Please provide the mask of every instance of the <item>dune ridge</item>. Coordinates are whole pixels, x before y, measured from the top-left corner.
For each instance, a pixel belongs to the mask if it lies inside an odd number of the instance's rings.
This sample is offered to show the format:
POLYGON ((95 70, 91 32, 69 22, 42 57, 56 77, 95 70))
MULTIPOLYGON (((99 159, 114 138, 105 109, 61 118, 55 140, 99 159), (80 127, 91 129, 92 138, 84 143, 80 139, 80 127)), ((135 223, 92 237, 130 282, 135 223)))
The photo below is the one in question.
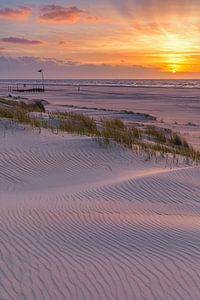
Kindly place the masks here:
POLYGON ((200 221, 199 217, 200 207, 199 166, 169 168, 163 163, 157 164, 153 161, 144 161, 143 157, 121 147, 100 146, 91 138, 68 135, 54 135, 44 131, 40 134, 16 126, 5 133, 0 130, 2 142, 0 146, 0 253, 0 299, 47 299, 94 300, 171 299, 199 299, 200 289, 200 221))

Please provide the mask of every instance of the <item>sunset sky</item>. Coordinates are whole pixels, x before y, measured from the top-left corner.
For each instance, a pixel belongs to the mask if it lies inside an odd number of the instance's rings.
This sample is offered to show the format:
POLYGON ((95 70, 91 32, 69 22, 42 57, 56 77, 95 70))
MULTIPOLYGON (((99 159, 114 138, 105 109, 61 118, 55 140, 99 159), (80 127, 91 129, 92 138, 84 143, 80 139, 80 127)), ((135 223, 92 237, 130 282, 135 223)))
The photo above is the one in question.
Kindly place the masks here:
POLYGON ((44 68, 47 78, 200 78, 200 0, 195 0, 106 0, 83 0, 71 1, 63 0, 51 2, 50 0, 32 0, 28 1, 18 0, 1 0, 0 5, 0 78, 34 78, 38 76, 37 69, 44 68))

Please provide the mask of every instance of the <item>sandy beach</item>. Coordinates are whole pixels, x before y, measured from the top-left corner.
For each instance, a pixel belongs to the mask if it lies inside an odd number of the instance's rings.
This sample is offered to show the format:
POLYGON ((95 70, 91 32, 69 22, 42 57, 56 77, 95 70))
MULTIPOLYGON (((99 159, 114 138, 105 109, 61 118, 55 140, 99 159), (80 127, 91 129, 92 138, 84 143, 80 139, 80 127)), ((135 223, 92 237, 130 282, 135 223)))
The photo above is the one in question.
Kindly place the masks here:
MULTIPOLYGON (((0 124, 0 242, 0 299, 18 300, 45 299, 90 300, 177 299, 199 299, 200 289, 200 184, 200 166, 195 164, 187 165, 184 161, 178 165, 168 164, 160 158, 146 160, 143 154, 137 153, 120 145, 111 145, 99 144, 91 137, 60 133, 54 134, 47 130, 35 130, 1 119, 0 124)), ((141 118, 138 122, 169 126, 186 133, 186 137, 198 148, 200 135, 199 122, 199 103, 197 90, 180 98, 181 91, 175 90, 169 91, 177 100, 167 96, 167 91, 158 89, 156 98, 150 89, 136 90, 126 88, 126 93, 120 89, 85 87, 78 93, 73 86, 66 89, 58 89, 41 94, 23 95, 23 97, 38 98, 48 101, 47 110, 72 110, 102 117, 103 110, 95 110, 103 107, 105 114, 112 117, 118 109, 150 114, 157 117, 157 121, 141 118), (73 105, 80 108, 63 107, 59 105, 73 105), (193 121, 195 125, 187 125, 193 121), (158 101, 162 97, 163 101, 158 101)), ((129 115, 128 121, 136 122, 136 115, 129 115)), ((125 120, 128 115, 121 113, 125 120)))
MULTIPOLYGON (((79 92, 77 86, 46 85, 46 89, 45 93, 19 93, 13 92, 12 96, 21 97, 29 99, 41 99, 50 103, 46 107, 46 111, 75 111, 79 113, 83 113, 96 118, 106 116, 111 117, 118 117, 126 121, 135 122, 133 121, 149 122, 150 120, 140 116, 135 116, 128 114, 124 114, 124 111, 145 114, 147 114, 156 118, 156 125, 163 127, 170 128, 185 136, 187 139, 195 148, 200 149, 200 89, 196 88, 158 88, 152 87, 144 88, 138 87, 82 86, 79 92)), ((0 84, 0 95, 8 95, 8 84, 0 84)))
MULTIPOLYGON (((200 120, 199 116, 200 112, 200 89, 194 88, 160 88, 142 87, 92 86, 81 86, 79 92, 77 86, 46 85, 46 91, 44 94, 38 93, 13 93, 13 94, 35 99, 43 99, 54 105, 73 105, 81 107, 110 109, 119 110, 125 110, 150 114, 163 121, 172 123, 176 122, 182 124, 186 124, 190 122, 200 125, 200 120)), ((0 93, 7 95, 8 91, 7 90, 8 86, 1 84, 0 87, 0 93)))
POLYGON ((200 210, 199 167, 184 167, 176 169, 170 169, 152 162, 145 162, 133 153, 120 147, 112 148, 101 148, 89 138, 69 136, 57 136, 46 133, 39 134, 16 128, 6 134, 1 145, 1 281, 1 299, 168 299, 198 299, 199 291, 199 216, 200 210))
POLYGON ((53 1, 41 0, 0 0, 0 258, 0 300, 200 300, 200 51, 200 0, 100 0, 53 1))

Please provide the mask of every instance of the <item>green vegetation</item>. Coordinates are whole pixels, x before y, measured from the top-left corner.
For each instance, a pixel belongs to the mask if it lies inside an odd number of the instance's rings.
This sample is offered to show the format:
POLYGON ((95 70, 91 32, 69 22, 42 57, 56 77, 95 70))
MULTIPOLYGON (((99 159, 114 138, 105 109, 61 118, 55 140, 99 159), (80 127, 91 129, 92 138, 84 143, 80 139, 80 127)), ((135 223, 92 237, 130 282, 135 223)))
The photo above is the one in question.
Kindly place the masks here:
POLYGON ((6 118, 11 119, 22 124, 26 124, 31 126, 32 127, 42 128, 47 128, 48 126, 47 122, 45 120, 41 120, 38 118, 30 116, 27 112, 22 109, 8 110, 10 109, 4 108, 0 108, 0 118, 6 118))
POLYGON ((135 127, 129 127, 124 124, 121 120, 117 119, 104 119, 100 122, 102 122, 102 128, 101 135, 105 140, 106 143, 109 143, 109 139, 113 139, 114 141, 125 145, 131 148, 132 146, 140 136, 139 130, 135 127))
POLYGON ((45 112, 45 110, 44 106, 41 101, 34 101, 36 102, 25 104, 27 103, 21 102, 19 103, 19 107, 24 110, 30 112, 45 112))
POLYGON ((200 152, 193 149, 187 142, 187 141, 175 133, 168 129, 158 128, 148 126, 141 129, 138 129, 137 127, 125 125, 121 120, 113 119, 110 120, 106 119, 102 121, 102 126, 101 135, 104 139, 107 144, 111 140, 120 143, 132 149, 132 148, 139 149, 143 151, 148 154, 149 158, 159 153, 164 157, 165 155, 172 154, 174 158, 177 154, 185 157, 194 161, 200 161, 200 152), (146 136, 148 136, 148 143, 146 140, 146 136))
POLYGON ((200 161, 200 151, 196 151, 188 144, 186 140, 181 137, 177 134, 168 129, 158 128, 151 126, 144 126, 140 128, 137 126, 127 125, 119 119, 102 119, 98 127, 94 119, 84 115, 70 112, 63 112, 49 113, 47 119, 43 119, 42 116, 33 116, 30 112, 43 112, 44 108, 41 102, 37 102, 28 104, 14 101, 10 105, 10 100, 0 99, 0 103, 4 104, 0 109, 0 118, 9 118, 19 123, 28 125, 34 128, 47 128, 53 131, 55 130, 83 135, 92 136, 107 144, 111 141, 121 144, 131 149, 140 150, 145 152, 149 158, 159 153, 163 157, 164 157, 171 153, 175 158, 177 154, 186 157, 187 160, 191 159, 193 161, 200 161))
POLYGON ((0 117, 3 118, 7 118, 23 124, 27 124, 33 127, 47 127, 46 121, 40 119, 29 115, 30 112, 45 112, 45 109, 41 101, 37 101, 29 103, 28 104, 21 101, 20 102, 13 100, 9 100, 1 98, 0 99, 0 117), (2 103, 2 108, 1 106, 2 103))
POLYGON ((186 140, 181 137, 176 133, 175 133, 168 129, 158 128, 157 128, 153 126, 148 126, 145 131, 145 133, 153 138, 153 140, 161 144, 165 144, 171 146, 179 147, 188 148, 190 147, 186 140))
POLYGON ((145 131, 146 134, 151 136, 155 138, 154 139, 157 141, 155 142, 162 143, 166 143, 167 138, 166 137, 164 133, 160 130, 159 129, 154 127, 155 126, 148 126, 145 131))
POLYGON ((77 114, 69 112, 60 112, 58 113, 49 113, 49 118, 51 119, 55 119, 57 122, 57 129, 60 129, 61 131, 65 131, 67 132, 81 134, 81 135, 98 136, 99 133, 97 127, 96 122, 91 118, 82 114, 77 114))
POLYGON ((0 105, 2 104, 7 107, 15 109, 20 109, 29 112, 45 112, 45 108, 41 101, 37 100, 33 102, 29 103, 26 103, 22 101, 10 100, 2 98, 0 98, 0 105))
POLYGON ((13 119, 13 110, 12 110, 5 108, 0 108, 0 117, 2 118, 6 118, 13 119))
POLYGON ((186 148, 190 149, 188 148, 190 148, 189 145, 186 140, 182 138, 175 133, 174 133, 170 139, 169 138, 169 142, 173 147, 173 145, 176 146, 186 148))

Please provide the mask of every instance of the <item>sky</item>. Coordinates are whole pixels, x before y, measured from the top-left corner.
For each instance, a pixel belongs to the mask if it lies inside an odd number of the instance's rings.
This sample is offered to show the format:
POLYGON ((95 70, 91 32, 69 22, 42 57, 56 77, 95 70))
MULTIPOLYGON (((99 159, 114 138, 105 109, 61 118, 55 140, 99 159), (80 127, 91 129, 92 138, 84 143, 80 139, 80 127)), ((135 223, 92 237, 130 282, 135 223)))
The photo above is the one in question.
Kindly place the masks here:
POLYGON ((74 1, 62 0, 58 1, 44 0, 0 0, 0 78, 38 78, 37 69, 43 68, 46 78, 115 78, 119 79, 128 78, 200 78, 200 0, 194 0, 100 0, 80 0, 74 1))

